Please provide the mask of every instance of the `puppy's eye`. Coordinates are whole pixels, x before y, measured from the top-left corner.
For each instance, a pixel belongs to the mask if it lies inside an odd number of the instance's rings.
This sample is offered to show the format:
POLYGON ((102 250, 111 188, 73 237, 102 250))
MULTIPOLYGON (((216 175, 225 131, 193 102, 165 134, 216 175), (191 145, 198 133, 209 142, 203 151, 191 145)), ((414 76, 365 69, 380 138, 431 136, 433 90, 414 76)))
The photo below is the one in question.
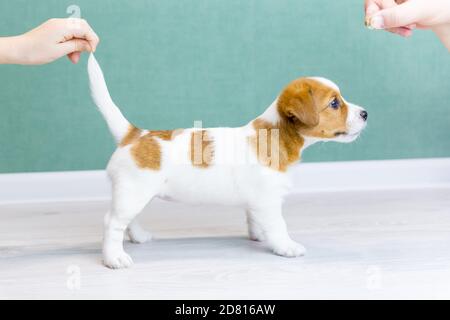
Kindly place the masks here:
POLYGON ((339 109, 340 105, 340 101, 336 98, 335 98, 331 101, 329 106, 334 109, 336 110, 339 109))

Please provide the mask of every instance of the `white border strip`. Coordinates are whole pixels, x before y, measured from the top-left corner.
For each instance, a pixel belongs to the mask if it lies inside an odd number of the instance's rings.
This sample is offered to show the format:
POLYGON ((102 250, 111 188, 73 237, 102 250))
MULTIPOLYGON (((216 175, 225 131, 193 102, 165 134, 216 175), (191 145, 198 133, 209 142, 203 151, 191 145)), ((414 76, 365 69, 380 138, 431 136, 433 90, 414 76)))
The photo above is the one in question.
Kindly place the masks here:
MULTIPOLYGON (((435 159, 366 161, 346 162, 309 163, 297 165, 289 172, 293 175, 294 187, 293 193, 327 192, 363 190, 379 190, 439 187, 450 187, 450 158, 435 159)), ((102 171, 76 171, 74 172, 38 173, 0 174, 0 204, 29 203, 71 201, 85 201, 106 200, 110 199, 110 186, 106 173, 102 171)))

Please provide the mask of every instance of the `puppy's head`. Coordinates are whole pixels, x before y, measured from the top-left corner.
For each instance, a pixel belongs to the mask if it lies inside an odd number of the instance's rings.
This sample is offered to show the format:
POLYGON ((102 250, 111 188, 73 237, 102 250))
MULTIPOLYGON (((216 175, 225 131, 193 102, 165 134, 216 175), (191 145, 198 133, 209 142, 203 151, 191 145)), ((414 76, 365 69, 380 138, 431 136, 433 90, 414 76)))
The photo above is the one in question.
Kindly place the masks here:
POLYGON ((322 78, 301 78, 290 83, 282 92, 278 100, 278 110, 281 116, 290 123, 294 125, 298 131, 303 136, 325 141, 350 142, 355 140, 366 126, 368 115, 366 111, 362 108, 347 102, 342 96, 337 85, 329 80, 322 78))

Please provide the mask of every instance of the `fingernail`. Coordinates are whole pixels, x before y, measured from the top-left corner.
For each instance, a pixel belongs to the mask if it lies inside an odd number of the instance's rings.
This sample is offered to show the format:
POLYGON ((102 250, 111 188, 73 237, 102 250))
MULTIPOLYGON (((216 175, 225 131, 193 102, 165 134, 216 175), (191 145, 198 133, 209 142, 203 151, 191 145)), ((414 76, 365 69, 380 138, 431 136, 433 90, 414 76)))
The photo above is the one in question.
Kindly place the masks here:
POLYGON ((380 15, 376 15, 371 18, 370 23, 371 27, 373 27, 375 29, 384 29, 384 18, 380 15))

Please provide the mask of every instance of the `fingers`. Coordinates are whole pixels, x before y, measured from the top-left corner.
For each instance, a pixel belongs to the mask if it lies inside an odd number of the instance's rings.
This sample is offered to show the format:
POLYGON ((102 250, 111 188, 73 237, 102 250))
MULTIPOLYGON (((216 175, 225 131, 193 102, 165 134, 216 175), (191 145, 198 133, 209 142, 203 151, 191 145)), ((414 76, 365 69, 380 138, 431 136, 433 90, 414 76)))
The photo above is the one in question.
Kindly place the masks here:
POLYGON ((72 63, 77 64, 80 59, 81 53, 85 51, 94 53, 100 41, 99 38, 87 22, 86 20, 82 19, 69 18, 60 20, 60 23, 64 23, 63 31, 64 41, 59 44, 60 55, 66 55, 72 63))
POLYGON ((392 10, 402 4, 409 0, 365 0, 366 24, 373 28, 378 29, 384 29, 389 32, 405 37, 408 37, 412 35, 413 31, 416 27, 416 24, 403 25, 391 27, 389 23, 386 26, 385 20, 382 14, 390 9, 392 10))
POLYGON ((74 52, 72 53, 71 53, 67 55, 69 59, 73 64, 77 64, 79 62, 81 54, 81 52, 74 52))
POLYGON ((67 32, 65 36, 71 38, 76 38, 83 39, 89 42, 91 48, 94 53, 100 41, 98 36, 87 22, 86 20, 82 19, 77 19, 71 18, 67 19, 68 27, 67 32))
MULTIPOLYGON (((395 0, 366 0, 365 8, 366 12, 366 25, 370 28, 379 29, 383 29, 378 25, 380 25, 378 17, 375 17, 377 13, 378 13, 382 10, 390 8, 391 8, 398 5, 397 4, 395 0)), ((387 30, 390 31, 394 31, 392 30, 387 30)))
POLYGON ((59 56, 62 56, 67 55, 70 60, 74 63, 78 63, 80 57, 80 53, 83 52, 87 51, 88 52, 92 52, 92 48, 90 44, 87 40, 79 39, 72 39, 72 40, 61 43, 58 46, 59 52, 59 56))
POLYGON ((391 8, 392 7, 397 6, 397 2, 394 0, 366 0, 365 5, 365 7, 366 17, 370 17, 376 13, 383 9, 391 8))
POLYGON ((413 1, 408 1, 401 4, 378 12, 373 15, 371 19, 371 26, 376 29, 388 29, 393 28, 404 27, 415 24, 421 19, 422 13, 419 2, 413 1))
POLYGON ((370 17, 377 12, 380 11, 380 7, 376 1, 374 0, 366 0, 365 5, 365 9, 366 17, 370 17))
POLYGON ((395 27, 397 28, 393 28, 385 29, 388 31, 395 34, 399 35, 403 37, 408 37, 412 36, 413 32, 412 29, 411 29, 407 27, 395 27))

